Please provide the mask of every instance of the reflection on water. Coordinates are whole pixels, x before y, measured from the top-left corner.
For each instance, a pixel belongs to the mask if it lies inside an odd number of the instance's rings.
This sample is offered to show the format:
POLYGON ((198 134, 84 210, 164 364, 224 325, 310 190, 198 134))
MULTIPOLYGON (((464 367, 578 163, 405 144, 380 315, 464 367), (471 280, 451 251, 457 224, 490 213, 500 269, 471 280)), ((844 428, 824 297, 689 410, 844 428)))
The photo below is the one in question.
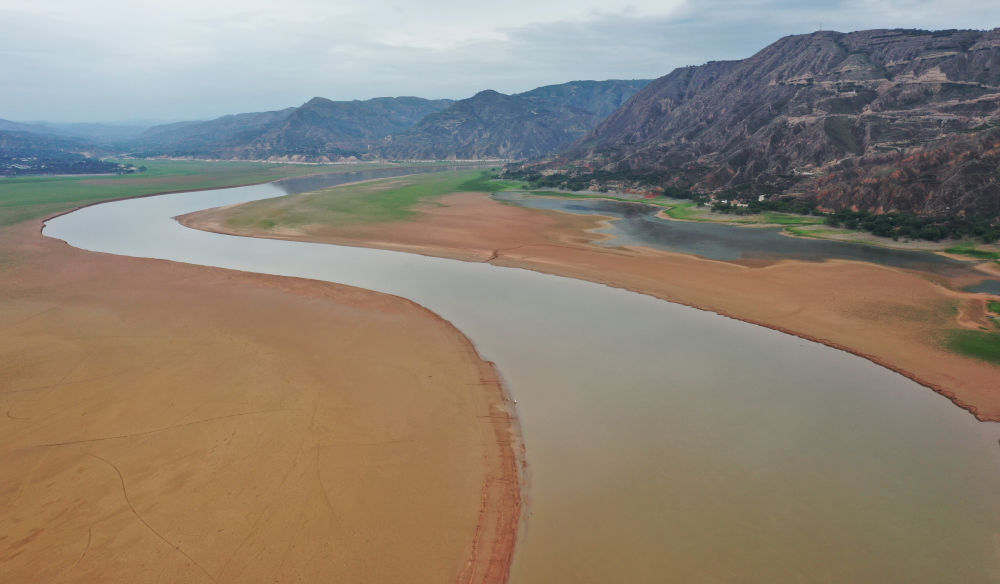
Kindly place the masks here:
POLYGON ((97 205, 50 221, 44 232, 86 249, 346 283, 410 298, 448 319, 473 340, 485 358, 495 361, 518 405, 530 472, 526 526, 515 556, 512 582, 934 583, 1000 581, 996 538, 1000 521, 998 427, 982 423, 929 390, 858 357, 752 325, 610 287, 527 271, 378 250, 228 236, 185 229, 169 218, 204 208, 282 195, 277 186, 263 186, 180 194, 97 205))
POLYGON ((764 259, 793 259, 807 261, 834 259, 863 261, 887 266, 910 269, 948 276, 956 276, 970 272, 968 263, 925 252, 907 251, 834 241, 803 238, 791 238, 781 234, 779 228, 751 228, 714 223, 673 221, 655 217, 660 208, 648 205, 600 199, 576 199, 539 197, 516 193, 496 193, 494 198, 527 207, 606 216, 617 219, 600 232, 612 235, 614 239, 597 242, 606 245, 642 245, 664 250, 693 254, 717 260, 764 259))

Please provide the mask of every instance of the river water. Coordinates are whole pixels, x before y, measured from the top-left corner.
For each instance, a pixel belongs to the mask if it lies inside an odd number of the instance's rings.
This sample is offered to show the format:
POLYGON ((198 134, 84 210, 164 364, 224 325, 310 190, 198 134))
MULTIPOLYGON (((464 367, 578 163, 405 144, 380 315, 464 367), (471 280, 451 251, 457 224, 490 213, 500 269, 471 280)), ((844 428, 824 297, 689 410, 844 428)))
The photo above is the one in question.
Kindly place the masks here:
POLYGON ((933 392, 861 358, 753 325, 606 286, 520 270, 379 250, 228 236, 186 229, 170 218, 201 209, 286 194, 278 185, 264 185, 145 198, 97 205, 48 221, 44 233, 83 249, 338 282, 406 297, 422 304, 457 325, 498 368, 518 406, 528 461, 526 518, 515 556, 513 583, 587 582, 882 583, 1000 582, 1000 426, 981 423, 933 392))

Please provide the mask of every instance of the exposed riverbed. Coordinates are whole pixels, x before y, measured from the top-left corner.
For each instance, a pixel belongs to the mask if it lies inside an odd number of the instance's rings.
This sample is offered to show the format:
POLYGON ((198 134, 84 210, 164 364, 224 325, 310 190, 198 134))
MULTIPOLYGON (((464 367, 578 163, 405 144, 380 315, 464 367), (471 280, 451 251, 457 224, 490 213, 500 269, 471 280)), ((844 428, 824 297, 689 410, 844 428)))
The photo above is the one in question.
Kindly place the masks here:
POLYGON ((287 194, 280 186, 263 185, 131 200, 93 206, 50 221, 44 232, 83 249, 339 282, 407 297, 449 319, 474 341, 485 358, 495 361, 518 405, 528 458, 527 513, 512 576, 513 582, 946 582, 1000 582, 1000 561, 995 540, 1000 524, 1000 427, 982 423, 929 390, 858 357, 752 325, 606 286, 513 269, 378 250, 228 236, 185 229, 170 218, 201 209, 287 194))

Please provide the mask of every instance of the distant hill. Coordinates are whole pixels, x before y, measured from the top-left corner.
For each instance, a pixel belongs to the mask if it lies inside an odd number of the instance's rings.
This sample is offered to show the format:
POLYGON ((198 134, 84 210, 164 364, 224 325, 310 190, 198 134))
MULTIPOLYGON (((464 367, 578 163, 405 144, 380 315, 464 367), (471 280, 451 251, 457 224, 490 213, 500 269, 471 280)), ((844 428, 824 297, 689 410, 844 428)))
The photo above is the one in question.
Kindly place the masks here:
POLYGON ((583 138, 539 170, 587 177, 599 171, 619 176, 636 175, 660 186, 703 191, 724 191, 746 199, 760 194, 791 193, 815 198, 821 206, 832 208, 854 207, 877 212, 893 210, 932 214, 969 214, 1000 216, 1000 28, 990 32, 968 31, 871 30, 846 34, 826 31, 784 38, 747 59, 678 69, 652 83, 583 138))
POLYGON ((430 100, 414 97, 379 98, 362 101, 333 101, 317 96, 301 106, 277 111, 232 115, 205 122, 184 122, 154 127, 139 135, 134 148, 138 154, 224 158, 329 161, 343 157, 367 155, 372 147, 380 145, 388 135, 407 130, 427 115, 443 110, 451 104, 452 100, 430 100))
POLYGON ((223 157, 226 150, 243 145, 258 136, 272 124, 279 123, 293 112, 295 107, 277 111, 238 114, 225 116, 209 121, 187 121, 155 126, 137 136, 132 147, 138 154, 151 155, 192 156, 206 156, 223 157))
POLYGON ((244 150, 246 157, 283 156, 302 157, 356 155, 363 156, 381 144, 388 136, 407 130, 422 119, 451 105, 452 100, 429 100, 415 97, 374 98, 366 101, 333 101, 322 98, 315 98, 293 111, 283 122, 272 127, 244 150))
POLYGON ((542 156, 557 151, 585 134, 649 82, 645 80, 579 81, 539 88, 521 94, 507 95, 490 90, 483 91, 470 98, 456 102, 444 111, 428 116, 407 132, 393 137, 380 153, 387 158, 408 159, 466 159, 497 158, 518 159, 542 156))
POLYGON ((17 122, 3 119, 0 119, 0 131, 7 132, 26 133, 53 136, 58 135, 50 127, 36 123, 17 122))
POLYGON ((523 158, 549 154, 582 137, 649 81, 579 81, 535 89, 521 94, 505 95, 488 90, 462 101, 421 99, 416 97, 379 98, 362 101, 334 101, 317 97, 298 107, 276 111, 231 115, 204 122, 184 122, 152 127, 131 143, 134 154, 218 158, 314 161, 330 161, 348 157, 408 159, 499 158, 523 158))
POLYGON ((19 132, 37 135, 75 140, 85 144, 111 147, 118 142, 136 137, 150 126, 146 125, 122 123, 115 124, 89 123, 18 122, 0 119, 0 131, 19 132))
POLYGON ((148 123, 63 123, 41 122, 41 126, 58 135, 77 138, 93 142, 98 144, 112 146, 137 137, 152 125, 148 123))
MULTIPOLYGON (((0 176, 10 176, 44 174, 82 174, 124 172, 127 166, 102 161, 98 158, 89 155, 95 147, 91 144, 75 139, 44 135, 21 131, 12 131, 0 129, 0 176)), ((2 127, 23 127, 28 125, 3 121, 2 127)))

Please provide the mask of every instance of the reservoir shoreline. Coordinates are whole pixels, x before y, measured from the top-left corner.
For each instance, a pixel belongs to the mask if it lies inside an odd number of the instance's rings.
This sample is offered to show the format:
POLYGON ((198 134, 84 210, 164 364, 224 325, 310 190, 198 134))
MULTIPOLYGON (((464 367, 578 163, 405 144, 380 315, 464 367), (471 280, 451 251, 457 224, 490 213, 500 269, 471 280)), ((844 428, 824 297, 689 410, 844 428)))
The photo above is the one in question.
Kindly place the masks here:
MULTIPOLYGON (((904 326, 888 319, 873 327, 839 331, 837 336, 826 328, 839 326, 831 309, 819 303, 800 304, 801 315, 814 317, 804 326, 789 317, 787 307, 803 301, 783 292, 789 272, 801 271, 800 283, 814 276, 823 283, 812 288, 803 283, 804 296, 819 294, 849 298, 838 310, 849 311, 875 300, 855 289, 858 280, 870 288, 885 283, 889 294, 909 295, 911 286, 921 289, 917 303, 950 302, 958 304, 960 324, 971 329, 987 323, 983 297, 947 289, 904 269, 839 259, 816 262, 785 260, 766 262, 764 267, 708 260, 691 255, 639 246, 605 247, 588 243, 609 236, 595 231, 607 225, 608 218, 600 215, 572 216, 565 212, 512 207, 478 194, 460 193, 439 199, 444 206, 424 205, 417 220, 380 226, 339 227, 336 231, 307 227, 298 232, 237 229, 225 225, 227 208, 204 210, 175 218, 185 226, 220 234, 376 248, 526 269, 548 274, 590 281, 643 294, 767 328, 856 355, 898 373, 945 397, 981 421, 1000 421, 1000 395, 989 386, 990 376, 1000 374, 998 367, 937 348, 926 340, 907 338, 909 354, 918 351, 923 358, 915 358, 903 351, 886 354, 899 339, 891 328, 904 326), (740 302, 732 288, 741 286, 740 279, 754 283, 757 303, 740 302), (675 270, 682 274, 681 281, 663 282, 675 270), (765 275, 785 272, 784 279, 769 281, 765 275), (427 234, 439 231, 448 232, 448 237, 427 234), (459 210, 448 216, 447 207, 459 210), (465 228, 455 221, 469 222, 465 228), (491 224, 490 217, 501 217, 491 224)), ((911 337, 932 336, 936 331, 910 327, 902 332, 911 337)))
MULTIPOLYGON (((301 243, 236 239, 185 229, 169 218, 204 209, 275 196, 278 189, 257 189, 116 205, 49 225, 45 233, 90 249, 276 274, 330 280, 408 297, 454 323, 502 368, 516 398, 531 457, 531 512, 514 560, 513 581, 605 581, 624 570, 647 582, 668 568, 680 575, 753 572, 762 581, 783 581, 830 553, 855 554, 877 545, 886 552, 878 557, 920 558, 907 569, 911 581, 941 581, 942 574, 981 574, 995 506, 984 497, 992 476, 995 432, 909 380, 852 355, 755 326, 612 287, 524 271, 372 250, 301 243), (678 537, 693 544, 674 550, 655 543, 678 537), (743 438, 736 449, 720 426, 738 429, 743 438), (924 532, 951 535, 929 547, 924 532), (707 559, 726 554, 724 566, 707 559), (941 510, 932 517, 916 509, 941 510), (734 393, 727 378, 743 387, 734 393), (938 478, 953 477, 943 489, 938 478), (728 556, 735 549, 755 551, 728 556), (838 527, 829 529, 830 512, 838 527)), ((836 570, 871 580, 898 573, 899 562, 873 559, 836 570)), ((504 252, 543 264, 538 250, 522 245, 504 252)), ((585 275, 594 262, 570 254, 561 258, 585 275)), ((608 256, 618 264, 636 252, 618 249, 608 256)), ((502 256, 495 248, 471 250, 485 259, 502 256)), ((750 268, 727 264, 720 267, 727 277, 750 268)), ((403 236, 410 222, 392 224, 394 234, 403 236)), ((450 199, 439 207, 442 213, 455 211, 450 199)), ((574 218, 531 214, 559 222, 574 218)), ((843 276, 843 264, 832 265, 834 276, 843 276)), ((496 220, 495 214, 473 214, 473 218, 496 220)), ((566 253, 574 246, 547 242, 566 253)), ((420 224, 423 233, 447 234, 420 224)))

